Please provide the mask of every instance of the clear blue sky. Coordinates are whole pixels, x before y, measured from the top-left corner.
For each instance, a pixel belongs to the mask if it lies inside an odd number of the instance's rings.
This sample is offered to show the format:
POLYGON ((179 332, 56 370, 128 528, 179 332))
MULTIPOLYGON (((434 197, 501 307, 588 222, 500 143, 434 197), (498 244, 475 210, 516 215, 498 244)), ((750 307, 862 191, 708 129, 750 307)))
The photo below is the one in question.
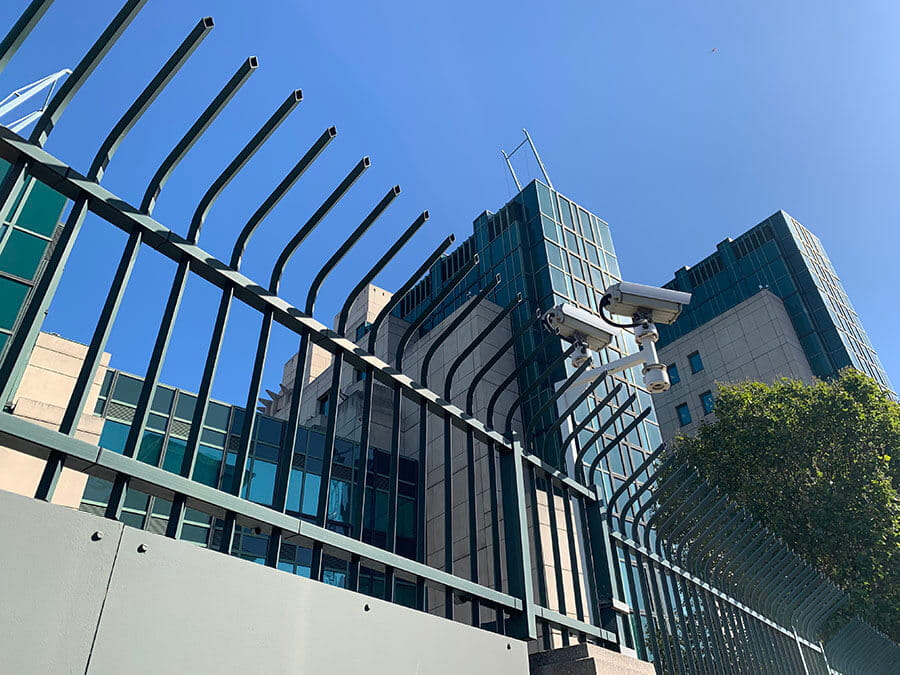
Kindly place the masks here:
MULTIPOLYGON (((280 248, 359 158, 370 154, 374 165, 293 261, 283 285, 284 297, 301 306, 307 284, 323 260, 390 186, 399 182, 404 193, 320 294, 317 318, 329 325, 341 299, 371 261, 425 207, 433 219, 378 282, 394 289, 448 231, 465 238, 477 213, 501 206, 514 190, 497 148, 518 144, 521 126, 532 132, 557 188, 610 222, 625 278, 660 285, 680 266, 701 260, 723 239, 742 232, 782 208, 820 236, 894 383, 900 382, 897 303, 900 202, 900 88, 898 47, 900 5, 890 0, 725 3, 702 0, 610 2, 347 2, 151 0, 61 121, 47 149, 85 171, 98 142, 198 18, 209 13, 218 23, 209 38, 130 137, 109 169, 105 185, 136 204, 160 160, 244 58, 257 54, 262 66, 170 180, 155 214, 181 234, 197 201, 213 178, 292 88, 303 88, 306 100, 215 206, 199 244, 224 259, 238 230, 259 202, 325 127, 336 124, 339 138, 252 240, 243 271, 263 282, 280 248)), ((0 80, 4 92, 77 61, 120 5, 119 0, 58 0, 0 80)), ((87 340, 125 237, 103 223, 89 220, 46 327, 78 340, 87 340)), ((110 346, 115 367, 142 373, 174 267, 149 250, 142 257, 110 346)), ((194 279, 177 328, 162 380, 196 389, 216 301, 216 290, 194 279)), ((244 397, 258 317, 237 308, 214 395, 237 403, 244 397)), ((295 338, 284 330, 275 334, 266 385, 278 383, 282 363, 295 347, 295 338)), ((4 32, 27 1, 0 2, 0 24, 4 32)))

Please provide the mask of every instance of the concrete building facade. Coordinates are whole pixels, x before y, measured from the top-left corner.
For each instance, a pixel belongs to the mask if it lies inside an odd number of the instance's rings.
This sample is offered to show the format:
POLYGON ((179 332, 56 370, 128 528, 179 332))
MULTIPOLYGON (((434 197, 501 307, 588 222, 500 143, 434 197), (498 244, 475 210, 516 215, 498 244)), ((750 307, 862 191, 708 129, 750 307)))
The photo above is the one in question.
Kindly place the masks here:
POLYGON ((665 439, 694 432, 702 419, 711 414, 716 382, 731 383, 746 380, 772 381, 782 376, 808 380, 835 376, 843 368, 852 367, 874 378, 888 393, 895 395, 889 379, 819 239, 785 211, 779 211, 740 236, 719 243, 715 252, 695 265, 679 269, 665 287, 692 293, 692 300, 672 326, 661 326, 658 347, 661 359, 669 365, 673 383, 671 390, 654 400, 665 439))
POLYGON ((660 358, 667 365, 671 384, 670 390, 653 397, 663 438, 672 439, 679 435, 692 435, 703 421, 711 418, 717 384, 742 382, 746 380, 772 382, 785 376, 811 383, 814 377, 783 302, 768 289, 763 290, 659 350, 660 358))

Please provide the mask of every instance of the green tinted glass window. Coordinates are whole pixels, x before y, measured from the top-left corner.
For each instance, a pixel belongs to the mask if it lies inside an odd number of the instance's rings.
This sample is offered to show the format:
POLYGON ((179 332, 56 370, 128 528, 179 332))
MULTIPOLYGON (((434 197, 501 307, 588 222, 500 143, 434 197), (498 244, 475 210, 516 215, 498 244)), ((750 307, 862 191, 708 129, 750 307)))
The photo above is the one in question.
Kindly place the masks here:
POLYGON ((167 416, 171 410, 172 404, 174 397, 174 390, 163 387, 157 386, 150 409, 167 416))
POLYGON ((32 189, 15 223, 47 236, 52 236, 66 201, 64 197, 39 181, 35 181, 32 189))
POLYGON ((0 256, 0 270, 4 271, 19 277, 31 280, 35 275, 48 244, 46 240, 34 236, 23 231, 14 229, 9 235, 0 256))
POLYGON ((228 423, 230 415, 230 407, 217 403, 211 402, 208 406, 205 421, 206 425, 217 429, 224 430, 228 429, 228 423))
POLYGON ((168 418, 164 416, 152 413, 148 414, 148 420, 147 424, 148 428, 155 429, 161 431, 165 431, 167 426, 168 418))
POLYGON ((107 420, 104 425, 99 442, 100 447, 114 452, 121 453, 124 449, 129 430, 129 425, 107 420))
POLYGON ((566 227, 571 229, 575 229, 575 227, 572 216, 569 206, 569 202, 561 197, 559 198, 562 221, 566 227))
POLYGON ((137 456, 138 460, 152 465, 157 465, 162 451, 163 435, 149 431, 145 431, 140 446, 137 456))
POLYGON ((0 277, 0 328, 11 330, 29 289, 26 285, 4 278, 0 277))
POLYGON ((260 416, 257 420, 257 440, 274 445, 280 445, 283 425, 279 420, 260 416))
POLYGON ((180 474, 186 447, 186 441, 170 437, 166 447, 166 451, 164 461, 163 468, 168 471, 180 474))
POLYGON ((193 475, 193 480, 200 482, 209 486, 215 487, 217 484, 219 469, 221 465, 223 453, 222 450, 216 449, 206 445, 201 444, 198 449, 197 457, 193 475))
POLYGON ((544 214, 553 218, 554 212, 552 205, 550 192, 547 187, 540 183, 536 183, 537 190, 540 207, 540 211, 544 214))
POLYGON ((185 420, 191 420, 194 412, 196 401, 196 397, 180 391, 177 401, 174 416, 185 420))
POLYGON ((559 242, 556 225, 554 221, 546 217, 541 218, 543 233, 546 238, 556 242, 559 242))
POLYGON ((548 269, 550 269, 551 280, 554 292, 560 294, 567 294, 566 278, 562 271, 552 266, 548 269))
POLYGON ((135 378, 120 374, 116 381, 113 397, 116 400, 134 405, 137 404, 142 385, 142 381, 135 378))

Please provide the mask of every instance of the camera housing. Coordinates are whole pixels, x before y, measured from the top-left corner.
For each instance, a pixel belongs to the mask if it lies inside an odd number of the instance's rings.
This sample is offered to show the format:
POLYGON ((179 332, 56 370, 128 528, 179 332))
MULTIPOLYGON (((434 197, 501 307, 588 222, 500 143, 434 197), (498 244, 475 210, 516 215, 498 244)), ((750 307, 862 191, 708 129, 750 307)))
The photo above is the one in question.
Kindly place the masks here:
MULTIPOLYGON (((611 343, 613 334, 607 330, 601 318, 571 304, 563 303, 552 308, 544 313, 543 322, 547 328, 569 342, 581 344, 585 348, 596 352, 601 350, 611 343)), ((586 358, 586 354, 581 355, 586 358)))
POLYGON ((635 321, 645 321, 654 323, 671 324, 679 317, 683 306, 690 302, 692 294, 683 292, 628 282, 619 282, 606 289, 603 301, 606 309, 612 314, 631 317, 635 321))

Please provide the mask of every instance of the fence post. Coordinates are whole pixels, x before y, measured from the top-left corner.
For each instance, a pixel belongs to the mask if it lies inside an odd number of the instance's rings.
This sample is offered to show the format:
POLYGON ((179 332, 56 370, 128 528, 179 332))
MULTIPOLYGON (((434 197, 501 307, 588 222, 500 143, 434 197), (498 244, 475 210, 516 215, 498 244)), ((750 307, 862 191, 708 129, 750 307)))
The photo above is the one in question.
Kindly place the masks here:
POLYGON ((602 503, 598 498, 585 507, 590 547, 589 555, 592 555, 594 578, 591 580, 595 587, 599 605, 599 625, 604 629, 616 634, 618 651, 627 648, 626 640, 627 628, 623 612, 627 611, 627 605, 619 600, 617 565, 616 557, 611 549, 612 543, 606 518, 602 508, 602 503))
POLYGON ((511 449, 505 452, 499 452, 500 471, 504 524, 504 535, 507 560, 507 574, 510 594, 522 600, 523 607, 521 614, 511 616, 507 623, 507 634, 518 639, 528 640, 537 638, 536 616, 534 603, 530 545, 527 523, 522 447, 514 433, 511 449))

